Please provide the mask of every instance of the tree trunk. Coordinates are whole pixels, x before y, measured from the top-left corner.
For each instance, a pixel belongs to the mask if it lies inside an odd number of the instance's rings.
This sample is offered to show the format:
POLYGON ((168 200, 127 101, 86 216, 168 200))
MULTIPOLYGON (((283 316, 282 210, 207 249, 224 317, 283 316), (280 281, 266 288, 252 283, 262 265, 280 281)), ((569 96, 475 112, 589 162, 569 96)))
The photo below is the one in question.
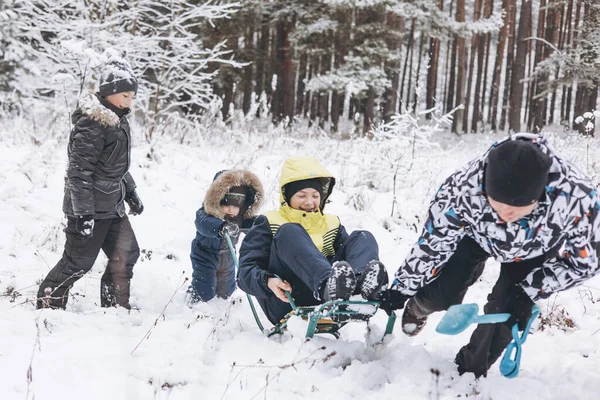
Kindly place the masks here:
MULTIPOLYGON (((570 115, 571 107, 570 105, 572 89, 572 85, 568 86, 564 85, 561 100, 561 124, 568 125, 570 128, 570 115)), ((569 0, 565 17, 565 26, 561 49, 563 49, 567 46, 571 47, 572 43, 572 32, 573 4, 573 0, 569 0)))
POLYGON ((364 99, 364 105, 363 132, 363 136, 367 136, 371 129, 373 123, 374 117, 375 92, 375 90, 371 86, 368 90, 366 99, 364 99))
POLYGON ((505 130, 506 118, 509 106, 509 99, 511 91, 512 71, 512 66, 514 58, 516 26, 516 0, 509 0, 511 5, 510 8, 510 12, 507 11, 510 21, 507 32, 508 45, 507 46, 507 58, 505 66, 505 81, 502 101, 501 114, 499 128, 500 132, 505 130))
POLYGON ((410 106, 412 110, 414 104, 411 104, 412 83, 413 81, 412 77, 413 67, 414 53, 415 43, 413 39, 413 43, 410 49, 410 53, 408 55, 409 64, 408 67, 408 75, 407 84, 408 82, 406 93, 406 99, 405 106, 406 110, 410 106))
POLYGON ((244 69, 243 96, 242 108, 244 115, 247 115, 250 109, 252 101, 253 89, 253 69, 252 56, 254 48, 254 31, 253 27, 249 27, 246 29, 245 42, 245 49, 246 59, 245 61, 249 63, 244 69))
POLYGON ((417 92, 418 86, 421 80, 421 65, 423 49, 425 45, 425 36, 421 35, 419 50, 417 68, 416 72, 415 87, 413 104, 412 109, 413 113, 415 113, 419 105, 418 104, 419 98, 418 100, 417 92))
MULTIPOLYGON (((321 90, 319 93, 319 128, 324 129, 326 123, 329 119, 329 90, 321 90)), ((321 57, 321 64, 320 75, 326 75, 331 69, 332 57, 332 53, 330 48, 325 50, 321 57)), ((333 38, 329 34, 327 38, 327 43, 331 43, 333 38)))
POLYGON ((528 43, 526 41, 528 30, 531 23, 532 7, 531 0, 523 0, 520 13, 519 24, 516 41, 517 46, 516 55, 513 61, 512 66, 509 113, 509 131, 516 132, 521 132, 521 110, 523 98, 523 80, 525 73, 525 68, 527 49, 528 43))
MULTIPOLYGON (((562 32, 564 13, 564 8, 562 3, 556 5, 554 12, 554 18, 553 25, 554 27, 551 39, 551 42, 556 45, 557 48, 562 49, 561 41, 562 37, 562 32)), ((549 110, 549 115, 546 121, 547 125, 552 125, 554 122, 554 115, 556 103, 557 94, 557 90, 555 87, 552 91, 549 110)), ((555 79, 558 79, 560 75, 560 70, 558 66, 555 70, 555 79)))
MULTIPOLYGON (((426 100, 426 109, 429 110, 434 108, 436 104, 437 94, 437 85, 439 62, 440 45, 441 45, 439 38, 430 38, 429 57, 429 63, 427 77, 426 100)), ((438 5, 441 12, 442 10, 443 12, 444 0, 440 0, 438 5)), ((431 119, 432 117, 431 113, 426 114, 426 119, 431 119)))
MULTIPOLYGON (((482 128, 483 111, 481 99, 484 95, 486 90, 487 74, 487 63, 489 54, 490 34, 488 33, 485 37, 481 37, 479 41, 477 64, 477 70, 476 85, 474 95, 473 103, 472 132, 479 132, 482 128)), ((491 16, 493 4, 493 0, 485 0, 484 18, 488 18, 491 16)))
POLYGON ((307 65, 308 57, 306 52, 303 52, 300 57, 298 71, 298 80, 296 96, 296 106, 295 115, 302 115, 305 104, 305 83, 307 72, 307 65))
MULTIPOLYGON (((343 96, 336 90, 332 90, 331 113, 331 120, 330 131, 333 133, 337 133, 339 129, 339 120, 341 113, 343 105, 343 96)), ((340 66, 343 59, 343 52, 341 42, 341 36, 342 34, 339 29, 334 32, 334 58, 333 62, 334 66, 334 70, 338 70, 340 66)))
MULTIPOLYGON (((317 117, 318 113, 318 93, 314 91, 310 91, 308 94, 310 95, 310 99, 308 104, 310 104, 309 113, 309 124, 308 122, 309 128, 314 123, 317 117)), ((311 78, 318 73, 319 67, 319 57, 314 55, 313 54, 311 63, 310 76, 311 78)))
MULTIPOLYGON (((457 39, 457 76, 456 93, 457 91, 456 105, 465 104, 466 100, 466 95, 465 86, 467 70, 468 54, 465 43, 466 42, 465 38, 459 36, 457 39)), ((455 112, 453 122, 452 131, 457 134, 464 132, 466 127, 463 124, 463 119, 464 109, 460 109, 455 112)), ((456 19, 457 22, 465 22, 465 0, 457 0, 456 19)))
POLYGON ((269 61, 266 65, 265 78, 265 91, 269 104, 271 104, 271 109, 272 119, 275 114, 273 114, 274 91, 274 87, 273 83, 278 81, 279 77, 277 76, 278 70, 278 65, 277 56, 278 52, 277 37, 277 28, 273 27, 270 31, 270 46, 269 50, 270 54, 269 61))
MULTIPOLYGON (((399 72, 400 68, 400 64, 399 60, 394 60, 390 62, 387 62, 385 68, 387 76, 391 79, 391 87, 386 89, 383 96, 384 100, 383 109, 383 118, 385 122, 389 122, 391 118, 396 112, 400 77, 399 72)), ((391 30, 395 32, 402 37, 402 33, 404 29, 404 18, 389 12, 387 24, 391 30)), ((390 52, 395 54, 399 52, 401 48, 401 39, 395 36, 394 36, 386 42, 390 52)))
POLYGON ((233 102, 233 89, 234 83, 232 71, 231 72, 232 66, 223 66, 220 70, 220 74, 223 78, 222 79, 223 85, 222 94, 223 92, 222 101, 222 113, 223 121, 227 122, 231 119, 232 114, 230 109, 233 102))
MULTIPOLYGON (((582 63, 586 64, 587 67, 591 69, 600 55, 591 44, 595 40, 594 35, 600 25, 600 4, 594 3, 586 3, 584 7, 584 11, 581 34, 582 38, 581 46, 583 51, 581 58, 582 63)), ((598 96, 598 87, 600 84, 600 79, 591 77, 590 81, 578 83, 577 92, 577 97, 582 100, 576 102, 575 109, 575 117, 584 116, 585 113, 592 113, 596 107, 598 96)), ((593 113, 590 118, 584 117, 584 123, 577 125, 580 133, 590 136, 594 136, 594 124, 587 125, 588 119, 593 119, 593 113)))
MULTIPOLYGON (((400 86, 399 100, 398 109, 399 113, 403 113, 403 109, 407 106, 404 103, 404 86, 409 59, 409 57, 412 57, 412 51, 414 44, 414 35, 416 20, 414 17, 411 22, 411 27, 409 36, 409 40, 406 51, 406 54, 400 86)), ((407 99, 408 101, 408 94, 407 99)))
MULTIPOLYGON (((269 26, 266 20, 266 17, 263 13, 261 16, 260 37, 258 44, 258 47, 256 55, 256 83, 255 90, 256 96, 260 99, 262 95, 266 92, 265 83, 266 78, 265 61, 269 60, 269 47, 270 31, 269 26)), ((261 117, 261 114, 267 111, 258 106, 256 113, 256 117, 261 117)))
POLYGON ((276 58, 277 82, 276 91, 273 97, 273 120, 276 124, 287 118, 287 124, 291 124, 294 116, 295 80, 295 67, 293 61, 293 49, 289 37, 293 29, 294 22, 279 21, 276 28, 277 33, 276 40, 276 58))
MULTIPOLYGON (((540 75, 531 83, 532 87, 530 101, 530 111, 528 129, 534 132, 539 132, 545 124, 545 119, 547 103, 546 98, 542 93, 545 89, 544 87, 547 83, 548 78, 546 73, 540 75)), ((543 38, 546 31, 546 26, 549 22, 546 17, 546 0, 541 0, 538 21, 538 27, 536 37, 543 38)), ((545 57, 545 49, 546 45, 540 41, 536 41, 535 61, 533 67, 534 69, 545 57)), ((548 19, 552 13, 551 9, 548 9, 548 19)))
MULTIPOLYGON (((468 70, 467 87, 465 99, 465 109, 463 115, 463 128, 465 132, 469 132, 469 113, 472 88, 472 84, 475 66, 475 58, 476 54, 479 49, 479 43, 482 39, 479 34, 474 34, 471 39, 471 52, 468 70)), ((473 21, 475 22, 480 19, 482 4, 482 0, 475 0, 474 8, 473 21)))

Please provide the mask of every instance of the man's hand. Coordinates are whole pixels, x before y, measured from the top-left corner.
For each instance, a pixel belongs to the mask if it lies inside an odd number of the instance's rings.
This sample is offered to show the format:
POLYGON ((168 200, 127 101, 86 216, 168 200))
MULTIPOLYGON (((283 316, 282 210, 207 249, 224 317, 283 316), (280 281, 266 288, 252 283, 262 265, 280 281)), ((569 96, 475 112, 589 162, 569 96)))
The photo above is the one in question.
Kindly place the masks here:
POLYGON ((506 306, 512 317, 508 321, 511 326, 517 323, 520 331, 524 330, 532 314, 532 308, 535 303, 531 299, 525 292, 522 287, 518 285, 511 286, 511 288, 506 301, 506 306))
POLYGON ((93 233, 94 224, 94 220, 92 215, 82 215, 77 217, 76 222, 75 228, 79 235, 85 239, 92 237, 93 233))
POLYGON ((136 191, 134 190, 126 194, 125 200, 129 206, 130 211, 129 212, 130 215, 137 215, 141 214, 144 210, 144 208, 143 204, 136 191))
POLYGON ((380 301, 380 308, 385 311, 390 316, 394 310, 401 309, 405 306, 404 305, 408 298, 408 296, 404 295, 399 291, 390 289, 385 290, 378 296, 377 301, 380 301))
POLYGON ((267 285, 272 292, 277 296, 277 298, 284 302, 289 303, 289 302, 284 291, 292 292, 292 288, 290 284, 286 281, 282 281, 278 278, 274 277, 270 277, 267 281, 267 285))

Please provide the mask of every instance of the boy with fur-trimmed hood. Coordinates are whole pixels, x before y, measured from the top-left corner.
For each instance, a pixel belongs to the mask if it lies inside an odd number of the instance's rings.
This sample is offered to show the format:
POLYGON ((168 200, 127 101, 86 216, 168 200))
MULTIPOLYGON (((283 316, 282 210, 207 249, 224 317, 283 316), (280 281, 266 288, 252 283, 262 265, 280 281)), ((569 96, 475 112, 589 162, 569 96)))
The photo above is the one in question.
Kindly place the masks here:
POLYGON ((256 175, 246 170, 226 170, 217 173, 207 192, 203 205, 197 212, 195 221, 196 235, 191 246, 191 258, 193 269, 192 283, 188 290, 188 298, 191 303, 211 300, 215 295, 221 298, 229 298, 235 289, 235 263, 224 234, 228 233, 235 247, 240 229, 249 229, 252 225, 261 206, 264 192, 261 182, 256 175))

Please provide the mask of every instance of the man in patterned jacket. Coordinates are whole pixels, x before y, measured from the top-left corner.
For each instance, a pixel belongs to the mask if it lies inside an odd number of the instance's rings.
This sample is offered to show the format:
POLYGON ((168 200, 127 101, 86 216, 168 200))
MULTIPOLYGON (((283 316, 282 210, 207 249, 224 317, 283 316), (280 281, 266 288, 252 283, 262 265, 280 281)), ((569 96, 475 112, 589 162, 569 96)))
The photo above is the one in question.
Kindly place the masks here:
POLYGON ((522 330, 530 316, 534 301, 579 284, 597 273, 600 236, 599 198, 590 180, 572 164, 554 154, 542 137, 530 134, 519 134, 497 142, 483 155, 452 174, 441 186, 430 206, 428 217, 422 234, 397 272, 390 289, 384 292, 382 308, 389 312, 403 307, 402 328, 407 335, 414 336, 422 330, 429 314, 461 303, 467 290, 482 274, 486 260, 493 256, 501 265, 499 277, 487 299, 485 313, 512 313, 511 319, 503 324, 481 324, 473 333, 469 343, 458 352, 455 360, 460 374, 471 371, 476 377, 484 376, 512 339, 511 326, 517 323, 522 330))

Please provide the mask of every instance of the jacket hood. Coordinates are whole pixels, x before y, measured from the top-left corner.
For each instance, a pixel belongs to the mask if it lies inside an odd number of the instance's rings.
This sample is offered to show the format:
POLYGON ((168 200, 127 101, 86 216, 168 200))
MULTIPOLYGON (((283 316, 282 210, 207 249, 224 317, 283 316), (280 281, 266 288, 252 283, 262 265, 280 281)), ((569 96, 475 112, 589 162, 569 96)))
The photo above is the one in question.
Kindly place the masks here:
POLYGON ((221 208, 220 203, 231 187, 238 186, 246 186, 249 188, 244 211, 241 210, 244 219, 248 219, 257 215, 263 201, 264 195, 264 190, 262 184, 256 175, 246 170, 227 170, 218 172, 207 191, 204 202, 204 206, 207 213, 223 220, 225 215, 221 208))
POLYGON ((81 117, 87 117, 95 121, 104 126, 117 126, 120 122, 119 116, 114 112, 101 103, 100 99, 94 94, 86 94, 79 99, 77 108, 72 115, 72 121, 74 125, 81 117))
POLYGON ((283 166, 279 183, 280 193, 280 205, 286 204, 284 193, 285 185, 291 182, 308 179, 319 178, 323 185, 323 197, 321 200, 320 211, 323 212, 326 203, 332 191, 335 184, 335 178, 316 158, 308 156, 294 156, 286 159, 283 166))

